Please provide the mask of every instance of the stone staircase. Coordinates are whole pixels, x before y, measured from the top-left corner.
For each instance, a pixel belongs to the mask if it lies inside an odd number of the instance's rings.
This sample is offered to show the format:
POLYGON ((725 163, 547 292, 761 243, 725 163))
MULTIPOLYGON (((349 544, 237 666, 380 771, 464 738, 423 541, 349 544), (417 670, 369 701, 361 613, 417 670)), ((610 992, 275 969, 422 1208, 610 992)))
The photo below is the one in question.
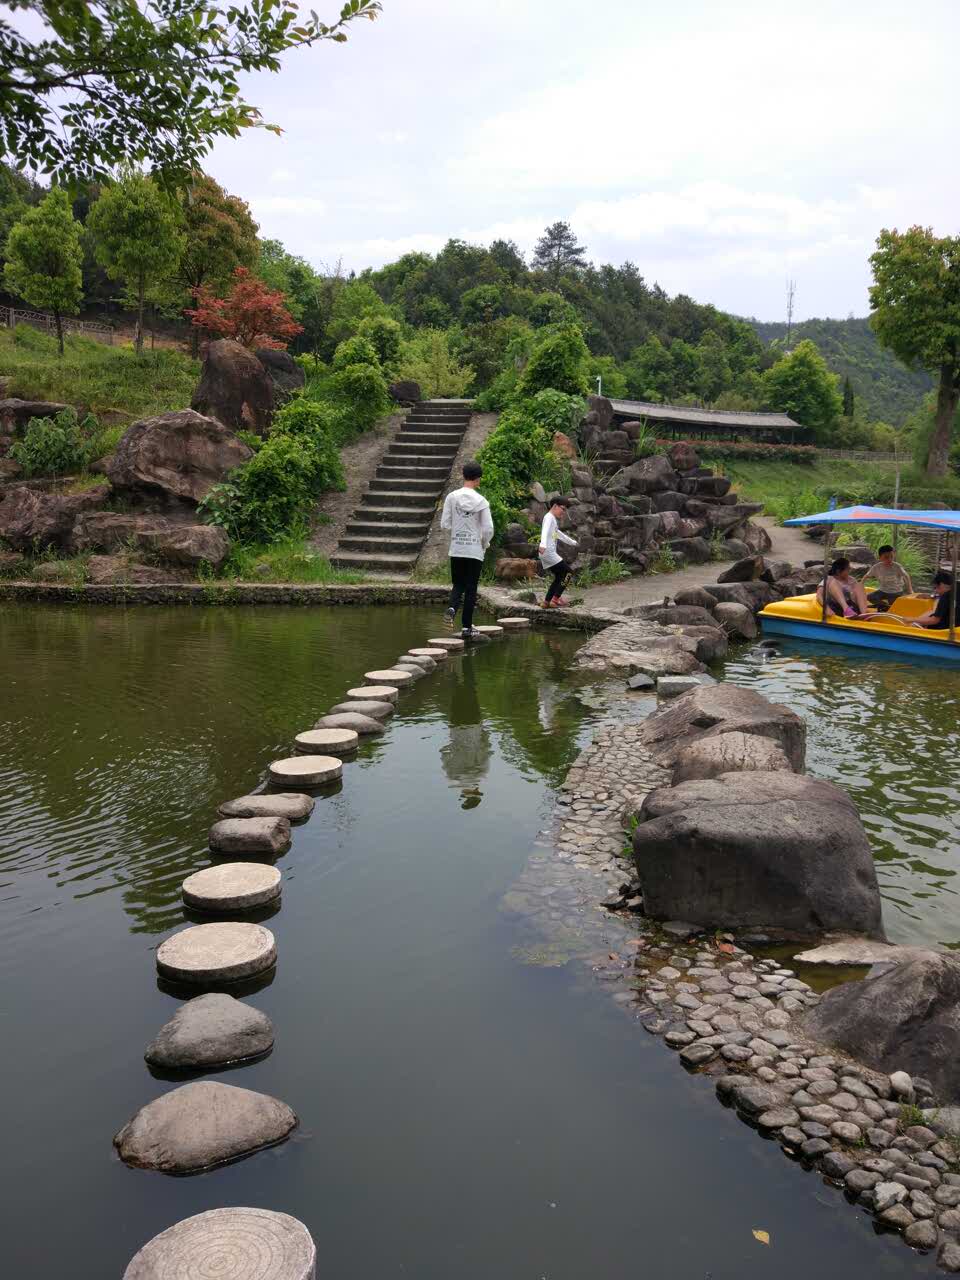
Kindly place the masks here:
POLYGON ((338 568, 404 575, 411 573, 428 533, 438 501, 445 488, 471 414, 470 400, 435 400, 421 402, 413 408, 401 426, 347 525, 331 561, 338 568))

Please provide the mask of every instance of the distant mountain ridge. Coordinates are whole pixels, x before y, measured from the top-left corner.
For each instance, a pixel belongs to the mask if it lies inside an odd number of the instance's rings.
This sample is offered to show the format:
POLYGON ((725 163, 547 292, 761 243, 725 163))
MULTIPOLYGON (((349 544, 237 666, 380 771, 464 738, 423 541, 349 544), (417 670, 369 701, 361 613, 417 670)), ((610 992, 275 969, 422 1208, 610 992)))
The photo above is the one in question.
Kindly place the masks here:
MULTIPOLYGON (((878 343, 866 317, 845 319, 811 319, 792 325, 791 346, 804 339, 809 339, 815 343, 832 371, 850 379, 858 405, 868 419, 884 421, 900 426, 935 383, 927 372, 909 370, 878 343)), ((766 345, 786 339, 786 322, 763 322, 750 317, 747 321, 766 345)))

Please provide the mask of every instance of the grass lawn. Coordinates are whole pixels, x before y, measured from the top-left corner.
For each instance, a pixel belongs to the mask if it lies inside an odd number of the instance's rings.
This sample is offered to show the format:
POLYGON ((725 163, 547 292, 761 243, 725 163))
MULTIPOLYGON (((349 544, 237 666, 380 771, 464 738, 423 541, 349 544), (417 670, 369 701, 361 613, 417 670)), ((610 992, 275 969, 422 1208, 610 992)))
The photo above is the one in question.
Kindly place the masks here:
POLYGON ((764 502, 766 512, 778 521, 823 510, 835 495, 840 506, 861 500, 881 501, 879 495, 885 495, 888 489, 891 502, 896 471, 895 464, 865 463, 847 459, 822 459, 811 464, 790 462, 725 460, 714 465, 707 455, 703 461, 731 479, 735 487, 747 502, 764 502))
POLYGON ((165 411, 187 408, 199 376, 200 363, 179 352, 167 349, 146 352, 138 359, 130 345, 110 345, 75 336, 66 338, 64 358, 59 357, 56 339, 22 324, 12 330, 0 329, 0 375, 9 378, 8 395, 25 399, 40 399, 71 404, 100 415, 110 411, 125 414, 131 420, 165 411))

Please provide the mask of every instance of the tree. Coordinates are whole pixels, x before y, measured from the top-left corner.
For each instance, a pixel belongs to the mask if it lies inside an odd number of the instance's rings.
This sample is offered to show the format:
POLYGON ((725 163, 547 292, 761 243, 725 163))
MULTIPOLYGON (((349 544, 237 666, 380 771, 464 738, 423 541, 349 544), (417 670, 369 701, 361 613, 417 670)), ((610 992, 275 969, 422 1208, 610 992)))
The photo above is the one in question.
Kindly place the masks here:
POLYGON ((380 363, 385 369, 392 368, 399 357, 402 335, 401 325, 390 316, 382 314, 372 314, 364 317, 358 327, 358 335, 368 340, 375 350, 380 363))
POLYGON ((0 262, 2 262, 4 249, 10 230, 29 208, 39 203, 45 193, 35 182, 0 161, 0 262))
POLYGON ((546 228, 535 247, 532 263, 533 267, 545 270, 550 276, 555 288, 563 274, 586 266, 586 248, 578 243, 576 237, 567 222, 558 221, 546 228))
POLYGON ((258 226, 251 216, 246 202, 229 194, 213 179, 198 170, 192 175, 184 193, 183 214, 185 238, 177 272, 178 280, 192 299, 197 289, 205 285, 225 284, 237 266, 253 267, 256 263, 260 249, 257 237, 258 226))
POLYGON ((3 277, 7 288, 32 306, 51 309, 54 313, 60 356, 64 354, 62 313, 75 313, 82 298, 82 250, 79 224, 74 220, 68 196, 61 188, 52 189, 39 205, 26 211, 9 233, 3 277))
POLYGON ((302 327, 292 317, 286 307, 283 295, 270 289, 243 267, 237 267, 233 274, 233 285, 225 298, 215 296, 210 289, 203 287, 197 290, 195 308, 186 311, 194 326, 223 338, 231 338, 251 350, 261 347, 284 349, 289 340, 302 331, 302 327))
POLYGON ((842 398, 843 396, 843 417, 847 419, 852 419, 854 415, 855 405, 855 398, 852 384, 850 380, 849 376, 845 376, 843 383, 842 398))
POLYGON ((815 344, 806 338, 792 352, 763 373, 761 380, 765 407, 788 414, 801 425, 810 428, 819 442, 826 442, 842 413, 843 403, 838 387, 838 377, 829 371, 815 344))
POLYGON ((174 200, 149 177, 132 169, 127 169, 117 181, 106 188, 91 210, 86 224, 93 242, 95 255, 110 277, 124 282, 126 304, 136 309, 135 349, 138 355, 142 352, 144 303, 149 293, 155 291, 175 274, 184 246, 182 215, 174 200))
POLYGON ((39 35, 18 31, 8 21, 0 21, 0 145, 17 164, 65 179, 106 177, 116 164, 146 162, 163 173, 182 175, 194 170, 218 136, 237 137, 247 127, 279 128, 263 122, 258 109, 243 99, 241 76, 256 70, 278 71, 282 52, 326 41, 345 42, 348 24, 359 18, 375 19, 381 10, 379 0, 346 0, 336 22, 326 25, 314 15, 301 20, 295 0, 240 0, 226 5, 213 0, 94 0, 69 4, 58 0, 6 0, 11 9, 28 9, 43 27, 39 35))
POLYGON ((551 389, 575 396, 585 395, 589 389, 587 378, 588 353, 580 328, 572 325, 556 329, 548 329, 534 350, 517 384, 517 392, 521 398, 534 396, 542 390, 551 389))
POLYGON ((927 369, 939 377, 934 427, 925 464, 929 476, 946 476, 950 451, 952 426, 960 397, 960 237, 935 237, 931 229, 915 226, 904 232, 882 230, 877 241, 877 249, 870 257, 875 282, 870 289, 871 323, 880 342, 910 367, 927 369))
POLYGON ((459 397, 463 395, 474 379, 474 370, 468 366, 461 365, 450 349, 449 333, 434 329, 423 329, 416 332, 411 339, 402 344, 397 373, 398 379, 407 379, 417 382, 425 399, 441 396, 450 397, 459 397))

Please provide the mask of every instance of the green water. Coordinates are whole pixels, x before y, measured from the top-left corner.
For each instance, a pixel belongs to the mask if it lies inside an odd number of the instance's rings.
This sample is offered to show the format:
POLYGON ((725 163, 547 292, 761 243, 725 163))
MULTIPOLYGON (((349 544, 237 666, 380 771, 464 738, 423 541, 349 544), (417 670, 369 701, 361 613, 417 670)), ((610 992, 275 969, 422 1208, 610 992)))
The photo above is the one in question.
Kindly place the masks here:
MULTIPOLYGON (((364 675, 437 632, 434 613, 409 609, 115 610, 0 607, 0 1022, 4 1055, 4 1193, 0 1200, 3 1275, 34 1280, 115 1280, 143 1241, 182 1217, 221 1205, 257 1205, 298 1215, 317 1239, 320 1276, 356 1280, 379 1276, 471 1280, 632 1280, 637 1274, 719 1280, 806 1280, 817 1267, 856 1280, 929 1274, 932 1264, 874 1232, 868 1220, 717 1106, 709 1078, 688 1075, 610 999, 611 992, 537 938, 505 905, 518 883, 548 877, 553 793, 598 715, 571 685, 566 668, 580 636, 526 634, 471 650, 404 692, 387 732, 345 767, 342 789, 323 797, 281 860, 283 904, 269 920, 280 952, 276 974, 249 999, 273 1019, 278 1039, 271 1055, 221 1078, 278 1096, 297 1110, 302 1125, 285 1145, 199 1177, 173 1178, 126 1168, 114 1156, 110 1138, 138 1108, 175 1085, 147 1071, 142 1050, 179 1002, 156 982, 154 949, 185 921, 178 899, 181 878, 206 862, 206 833, 219 802, 256 786, 266 764, 364 675), (757 1245, 756 1228, 770 1232, 771 1246, 757 1245)), ((574 889, 546 883, 550 918, 579 910, 574 889)))
POLYGON ((768 657, 755 647, 725 663, 724 677, 754 689, 804 716, 808 732, 807 767, 812 774, 834 781, 849 791, 859 808, 873 848, 884 905, 884 922, 890 940, 901 944, 960 946, 960 674, 944 667, 866 651, 831 650, 801 642, 784 642, 779 653, 768 657))

